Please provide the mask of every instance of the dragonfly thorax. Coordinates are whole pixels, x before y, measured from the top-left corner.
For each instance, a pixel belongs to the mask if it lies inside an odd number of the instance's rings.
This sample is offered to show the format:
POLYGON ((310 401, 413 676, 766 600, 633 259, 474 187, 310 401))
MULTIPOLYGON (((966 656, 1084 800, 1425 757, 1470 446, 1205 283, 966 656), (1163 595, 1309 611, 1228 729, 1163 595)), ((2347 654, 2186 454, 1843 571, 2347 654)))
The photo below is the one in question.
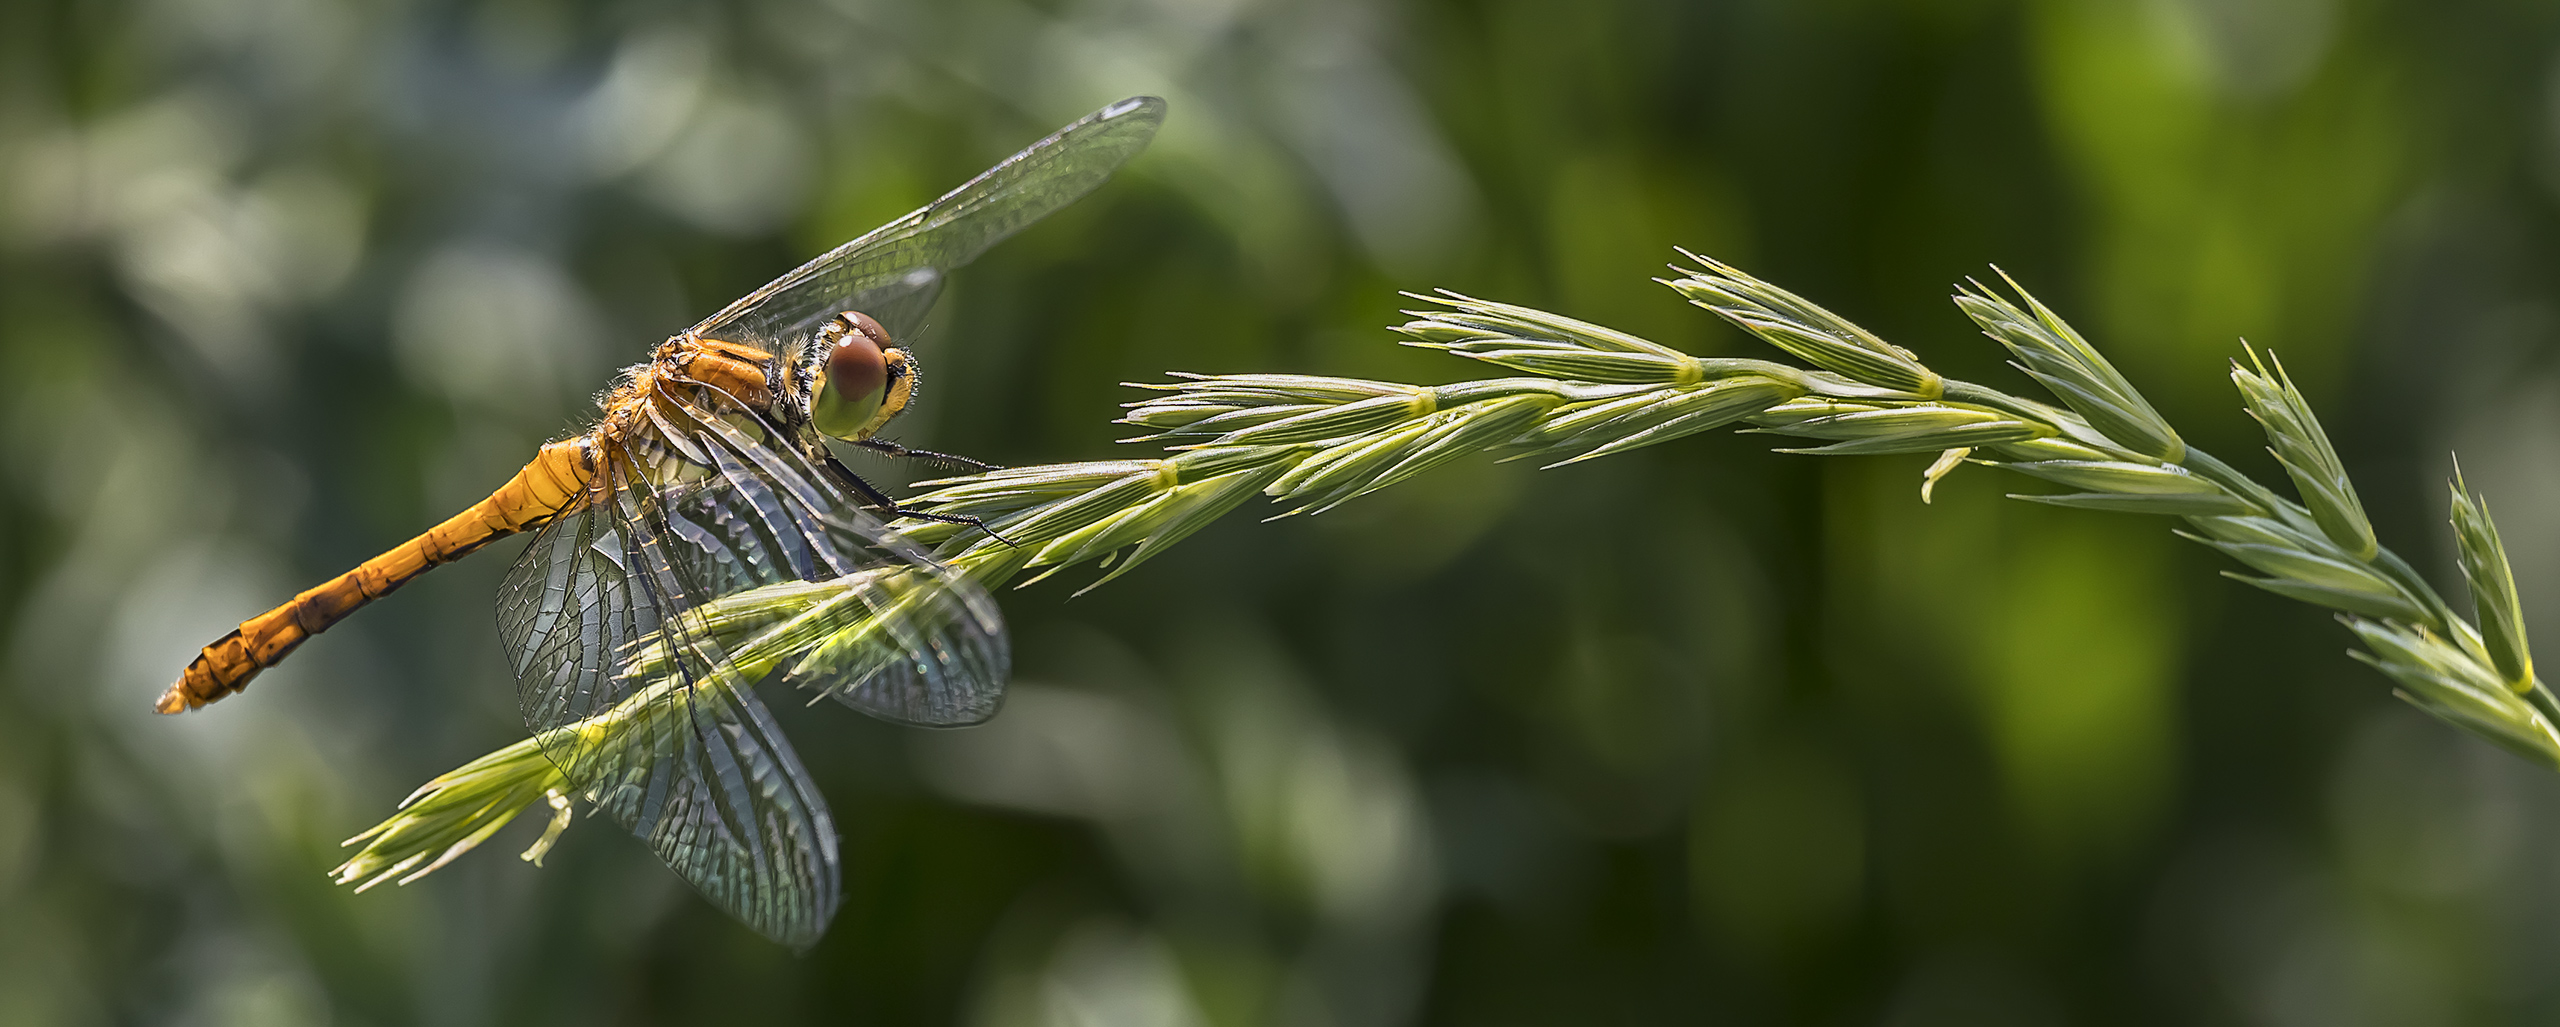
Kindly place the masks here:
POLYGON ((737 404, 761 412, 783 414, 791 404, 779 404, 774 401, 789 388, 786 375, 772 353, 757 347, 716 339, 681 336, 661 348, 668 353, 661 361, 677 378, 714 389, 737 404))
POLYGON ((606 431, 626 436, 648 422, 648 405, 678 399, 715 409, 738 409, 789 427, 806 423, 805 400, 796 400, 791 376, 769 352, 757 347, 687 334, 677 336, 659 345, 648 362, 627 368, 614 388, 600 398, 606 431))

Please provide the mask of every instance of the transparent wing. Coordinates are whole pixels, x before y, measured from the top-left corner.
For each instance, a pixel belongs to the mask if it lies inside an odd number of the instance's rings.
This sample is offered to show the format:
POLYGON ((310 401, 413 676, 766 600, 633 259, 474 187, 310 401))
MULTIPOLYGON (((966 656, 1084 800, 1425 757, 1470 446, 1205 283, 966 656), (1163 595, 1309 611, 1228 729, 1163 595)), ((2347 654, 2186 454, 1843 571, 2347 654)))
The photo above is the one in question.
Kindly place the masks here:
POLYGON ((713 639, 694 629, 682 612, 683 575, 674 566, 662 520, 647 516, 645 498, 625 494, 556 520, 540 533, 510 574, 500 598, 501 629, 519 677, 523 714, 548 754, 589 801, 649 843, 663 861, 724 911, 778 942, 804 949, 820 938, 839 900, 838 840, 825 803, 769 715, 713 639), (646 668, 631 665, 628 655, 655 649, 658 658, 646 668))
POLYGON ((762 345, 773 351, 807 337, 821 321, 845 310, 864 310, 901 340, 912 334, 938 293, 945 273, 969 262, 996 243, 1092 191, 1151 140, 1165 113, 1164 100, 1141 96, 1114 103, 1037 142, 928 205, 818 257, 735 302, 692 329, 699 336, 762 345))
POLYGON ((927 725, 974 724, 997 709, 1010 660, 1000 617, 983 589, 878 523, 764 425, 741 413, 728 420, 682 404, 657 405, 655 438, 608 446, 609 497, 558 519, 539 533, 507 576, 499 601, 501 635, 519 678, 521 711, 550 756, 591 801, 652 844, 663 860, 724 910, 777 941, 804 947, 821 935, 838 899, 837 839, 824 803, 751 687, 773 675, 887 719, 927 725))

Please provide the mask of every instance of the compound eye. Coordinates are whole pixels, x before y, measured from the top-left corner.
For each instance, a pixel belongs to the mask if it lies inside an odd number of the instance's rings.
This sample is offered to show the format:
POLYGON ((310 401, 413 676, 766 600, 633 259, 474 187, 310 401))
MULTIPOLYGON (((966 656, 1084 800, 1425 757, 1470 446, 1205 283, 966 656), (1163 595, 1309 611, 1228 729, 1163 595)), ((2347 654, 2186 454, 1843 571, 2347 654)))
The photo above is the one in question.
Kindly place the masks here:
POLYGON ((847 330, 840 331, 825 358, 824 374, 811 414, 817 429, 831 436, 855 440, 884 402, 888 373, 887 347, 888 333, 875 319, 857 312, 839 316, 847 330))
POLYGON ((838 320, 853 334, 858 334, 869 339, 880 349, 886 350, 892 347, 892 340, 889 331, 870 315, 857 311, 847 311, 838 315, 838 320))
POLYGON ((855 328, 840 335, 827 356, 826 369, 830 390, 842 398, 875 397, 885 386, 887 375, 885 354, 887 336, 875 320, 857 313, 855 328))

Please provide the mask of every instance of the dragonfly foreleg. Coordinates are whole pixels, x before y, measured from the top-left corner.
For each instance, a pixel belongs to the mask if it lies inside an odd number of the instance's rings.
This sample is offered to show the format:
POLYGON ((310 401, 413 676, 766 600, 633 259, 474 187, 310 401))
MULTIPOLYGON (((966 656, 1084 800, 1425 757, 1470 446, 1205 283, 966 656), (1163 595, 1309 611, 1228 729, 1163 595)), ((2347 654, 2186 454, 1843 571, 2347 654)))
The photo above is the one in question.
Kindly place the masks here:
POLYGON ((964 471, 968 473, 982 473, 1000 469, 999 466, 958 455, 909 448, 893 442, 873 437, 857 441, 852 444, 893 457, 916 460, 944 470, 964 471))
POLYGON ((1018 548, 1017 544, 998 532, 975 515, 941 513, 903 506, 830 455, 825 459, 825 466, 843 485, 857 493, 866 504, 896 517, 904 517, 972 527, 1009 546, 1018 548))

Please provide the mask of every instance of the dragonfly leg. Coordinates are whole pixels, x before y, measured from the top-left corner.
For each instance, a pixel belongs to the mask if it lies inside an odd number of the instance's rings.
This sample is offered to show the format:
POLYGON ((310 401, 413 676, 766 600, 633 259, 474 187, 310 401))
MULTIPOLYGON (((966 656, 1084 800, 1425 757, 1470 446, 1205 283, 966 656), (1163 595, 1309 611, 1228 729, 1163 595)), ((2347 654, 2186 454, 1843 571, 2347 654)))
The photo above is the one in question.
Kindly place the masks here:
POLYGON ((945 470, 957 470, 976 473, 998 470, 1000 466, 957 455, 909 448, 893 442, 874 437, 855 441, 855 445, 896 458, 911 459, 945 470))
POLYGON ((859 494, 866 503, 897 517, 905 517, 968 526, 984 532, 989 536, 1011 547, 1020 548, 1013 542, 974 515, 938 513, 904 506, 845 466, 831 455, 825 460, 825 465, 839 482, 859 494))

